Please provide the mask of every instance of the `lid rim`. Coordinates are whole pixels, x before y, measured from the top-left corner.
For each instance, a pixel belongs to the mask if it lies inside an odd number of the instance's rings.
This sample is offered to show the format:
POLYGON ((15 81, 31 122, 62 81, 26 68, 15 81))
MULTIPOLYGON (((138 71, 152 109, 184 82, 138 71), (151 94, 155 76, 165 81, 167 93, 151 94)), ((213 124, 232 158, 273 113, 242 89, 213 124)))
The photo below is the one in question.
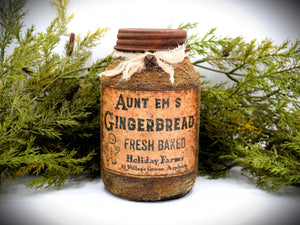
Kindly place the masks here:
POLYGON ((141 28, 121 28, 118 32, 118 39, 116 45, 114 49, 121 51, 126 51, 141 52, 150 51, 152 52, 164 50, 171 50, 176 48, 180 45, 184 44, 186 41, 186 37, 187 35, 185 30, 167 29, 142 28, 141 28))

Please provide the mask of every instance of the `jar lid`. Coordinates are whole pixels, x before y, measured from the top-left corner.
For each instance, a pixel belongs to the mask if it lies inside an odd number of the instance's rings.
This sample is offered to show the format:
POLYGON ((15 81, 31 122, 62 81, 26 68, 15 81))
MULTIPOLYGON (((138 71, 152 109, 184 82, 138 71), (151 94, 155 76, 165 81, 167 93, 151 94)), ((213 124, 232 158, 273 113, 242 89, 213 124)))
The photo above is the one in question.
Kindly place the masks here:
POLYGON ((165 29, 156 29, 134 28, 123 28, 119 29, 117 37, 118 37, 117 43, 114 49, 121 51, 139 52, 143 52, 148 51, 150 52, 166 50, 171 50, 185 43, 186 41, 187 34, 185 30, 165 29))

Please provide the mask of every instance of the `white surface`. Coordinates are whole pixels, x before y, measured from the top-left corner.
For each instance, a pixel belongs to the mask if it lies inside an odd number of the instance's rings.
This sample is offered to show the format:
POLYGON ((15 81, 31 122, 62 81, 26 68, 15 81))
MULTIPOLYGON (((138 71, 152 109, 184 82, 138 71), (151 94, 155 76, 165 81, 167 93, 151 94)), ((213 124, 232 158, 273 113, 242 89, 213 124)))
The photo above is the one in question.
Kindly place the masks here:
POLYGON ((240 168, 234 168, 227 178, 212 180, 202 177, 198 177, 195 186, 190 193, 181 199, 152 203, 142 203, 129 201, 116 197, 108 192, 100 180, 89 181, 85 179, 69 182, 60 190, 41 190, 25 189, 23 184, 29 179, 22 179, 16 182, 4 186, 3 194, 0 199, 1 224, 26 225, 121 225, 161 225, 166 224, 177 225, 288 225, 300 223, 299 211, 300 207, 300 189, 295 187, 287 187, 277 193, 270 193, 257 189, 247 177, 240 175, 240 168))

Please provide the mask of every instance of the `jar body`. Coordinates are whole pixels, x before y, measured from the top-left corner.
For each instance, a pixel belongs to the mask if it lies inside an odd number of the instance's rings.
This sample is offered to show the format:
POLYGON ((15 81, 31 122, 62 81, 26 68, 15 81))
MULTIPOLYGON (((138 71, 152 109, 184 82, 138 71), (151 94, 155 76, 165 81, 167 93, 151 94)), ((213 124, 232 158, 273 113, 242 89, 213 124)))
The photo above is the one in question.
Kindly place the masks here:
MULTIPOLYGON (((197 175, 198 165, 198 147, 200 112, 200 78, 187 57, 181 62, 173 65, 175 81, 173 85, 169 79, 169 74, 165 73, 160 67, 152 67, 135 74, 127 81, 121 79, 121 75, 110 77, 102 76, 101 81, 101 176, 106 188, 112 193, 125 199, 137 201, 157 201, 178 198, 184 196, 192 189, 197 175)), ((107 70, 115 68, 123 59, 113 59, 107 70)))

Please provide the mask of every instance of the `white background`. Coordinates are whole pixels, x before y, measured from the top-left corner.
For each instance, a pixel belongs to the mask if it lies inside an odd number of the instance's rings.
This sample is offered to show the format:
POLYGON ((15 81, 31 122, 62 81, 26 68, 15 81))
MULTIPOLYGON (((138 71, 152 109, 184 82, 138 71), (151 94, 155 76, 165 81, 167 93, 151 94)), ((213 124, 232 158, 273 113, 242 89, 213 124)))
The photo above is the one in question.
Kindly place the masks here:
MULTIPOLYGON (((218 29, 217 34, 221 36, 243 36, 248 40, 256 39, 261 40, 268 37, 275 41, 276 43, 280 43, 288 38, 294 40, 300 37, 299 23, 300 19, 299 12, 299 8, 296 1, 287 0, 283 1, 277 0, 83 0, 70 0, 69 8, 69 12, 75 14, 75 17, 69 25, 69 32, 73 32, 83 34, 89 30, 95 31, 97 27, 107 27, 111 29, 103 40, 102 45, 94 50, 94 55, 93 60, 103 57, 112 52, 114 46, 117 38, 117 32, 119 28, 166 28, 172 23, 174 28, 182 22, 199 22, 199 26, 196 31, 203 35, 210 29, 214 27, 218 29)), ((27 24, 35 24, 38 31, 44 31, 46 27, 55 16, 55 8, 50 6, 49 1, 45 0, 29 0, 27 7, 29 14, 25 22, 27 24)))
MULTIPOLYGON (((268 193, 255 187, 251 180, 240 174, 240 168, 235 168, 226 178, 211 180, 204 177, 198 177, 196 184, 191 193, 181 199, 156 203, 139 203, 122 200, 108 193, 101 180, 89 180, 82 178, 75 181, 68 181, 64 187, 60 190, 53 189, 36 191, 31 189, 25 189, 23 184, 27 182, 32 178, 24 178, 10 184, 4 184, 3 193, 0 197, 0 224, 29 225, 77 225, 102 224, 106 225, 115 224, 125 225, 146 224, 165 224, 242 225, 273 225, 290 224, 299 222, 300 204, 300 189, 296 187, 288 187, 277 193, 268 193)), ((296 2, 289 1, 255 0, 251 1, 223 0, 180 0, 169 1, 161 0, 131 0, 127 1, 115 0, 89 0, 81 1, 70 0, 69 12, 75 13, 75 17, 69 26, 68 32, 84 33, 89 30, 93 31, 98 27, 110 27, 110 31, 102 41, 102 45, 94 49, 94 53, 90 63, 100 57, 104 57, 112 51, 116 41, 116 36, 118 28, 165 28, 171 24, 177 25, 182 22, 199 22, 198 32, 204 35, 212 27, 218 27, 217 35, 234 37, 241 35, 248 40, 256 38, 260 40, 266 37, 273 39, 275 43, 280 43, 288 38, 294 40, 300 37, 299 22, 299 8, 296 2)), ((28 13, 25 24, 35 24, 38 31, 43 31, 54 17, 55 11, 48 1, 30 0, 27 5, 28 13)), ((212 74, 209 79, 218 80, 220 75, 212 74)))

